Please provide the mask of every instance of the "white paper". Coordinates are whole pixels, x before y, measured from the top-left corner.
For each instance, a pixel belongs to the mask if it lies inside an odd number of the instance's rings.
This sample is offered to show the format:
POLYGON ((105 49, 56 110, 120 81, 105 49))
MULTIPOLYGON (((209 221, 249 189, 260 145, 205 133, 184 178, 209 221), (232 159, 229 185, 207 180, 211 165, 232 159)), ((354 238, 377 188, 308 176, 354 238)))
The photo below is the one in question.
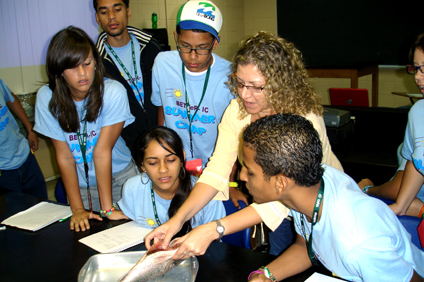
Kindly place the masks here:
POLYGON ((315 272, 315 273, 308 278, 305 282, 340 282, 341 280, 315 272))
POLYGON ((70 207, 47 202, 41 202, 28 209, 18 213, 2 221, 1 224, 7 225, 33 231, 36 231, 55 222, 64 217, 68 216, 72 214, 70 207))
POLYGON ((154 229, 146 228, 139 224, 134 221, 128 222, 89 236, 79 240, 82 243, 88 246, 101 253, 110 253, 119 252, 126 249, 136 245, 144 242, 144 237, 154 229))

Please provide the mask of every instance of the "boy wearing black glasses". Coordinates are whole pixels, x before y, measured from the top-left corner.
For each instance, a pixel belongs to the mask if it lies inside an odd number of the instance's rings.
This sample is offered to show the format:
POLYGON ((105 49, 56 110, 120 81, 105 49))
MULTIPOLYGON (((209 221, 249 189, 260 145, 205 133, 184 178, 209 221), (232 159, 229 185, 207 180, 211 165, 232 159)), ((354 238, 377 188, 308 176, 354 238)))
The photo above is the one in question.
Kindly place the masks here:
POLYGON ((222 15, 218 7, 212 1, 197 1, 191 0, 181 6, 177 15, 177 25, 173 35, 177 46, 177 51, 162 52, 156 57, 153 69, 153 90, 151 100, 154 105, 158 106, 158 123, 173 129, 178 133, 183 141, 187 160, 187 168, 190 173, 199 176, 213 152, 218 133, 218 125, 225 110, 233 96, 226 84, 230 70, 230 62, 212 53, 217 47, 220 41, 219 31, 222 25, 222 15))

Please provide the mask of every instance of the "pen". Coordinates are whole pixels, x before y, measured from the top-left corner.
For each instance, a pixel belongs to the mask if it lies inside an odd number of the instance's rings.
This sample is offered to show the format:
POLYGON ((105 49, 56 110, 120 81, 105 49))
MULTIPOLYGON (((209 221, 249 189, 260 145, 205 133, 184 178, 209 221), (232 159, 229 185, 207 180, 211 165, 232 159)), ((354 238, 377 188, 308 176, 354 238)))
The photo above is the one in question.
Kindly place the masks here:
POLYGON ((73 216, 71 215, 64 218, 62 218, 58 221, 60 222, 63 222, 67 220, 73 216))

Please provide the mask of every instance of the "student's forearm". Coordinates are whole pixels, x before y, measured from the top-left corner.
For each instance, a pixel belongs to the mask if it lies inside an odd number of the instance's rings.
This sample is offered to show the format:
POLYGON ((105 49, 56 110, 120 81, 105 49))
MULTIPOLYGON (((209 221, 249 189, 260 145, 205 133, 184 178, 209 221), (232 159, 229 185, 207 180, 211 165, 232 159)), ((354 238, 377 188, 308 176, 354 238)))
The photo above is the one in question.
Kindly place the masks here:
POLYGON ((163 126, 164 124, 164 115, 163 106, 159 106, 158 109, 158 114, 157 118, 158 122, 158 125, 163 126))
POLYGON ((77 174, 75 161, 72 159, 57 159, 59 169, 63 184, 64 184, 67 196, 72 210, 83 209, 84 208, 79 189, 78 175, 77 174))
POLYGON ((415 198, 417 194, 421 188, 424 182, 424 176, 418 171, 416 169, 412 161, 408 161, 406 165, 403 178, 399 192, 398 197, 397 195, 396 201, 392 208, 395 207, 394 212, 400 215, 405 215, 408 209, 415 198))
POLYGON ((262 222, 262 219, 256 210, 253 207, 249 206, 225 217, 220 220, 221 224, 225 227, 224 235, 232 234, 234 233, 251 227, 262 222))
POLYGON ((195 185, 189 195, 189 196, 173 217, 177 218, 182 223, 183 223, 189 220, 211 201, 217 193, 219 191, 211 186, 204 183, 199 182, 195 184, 195 185))
POLYGON ((93 158, 97 183, 97 186, 102 210, 107 210, 111 208, 113 203, 112 202, 112 166, 111 164, 112 160, 111 151, 101 151, 101 148, 96 148, 93 154, 93 158))
POLYGON ((229 181, 232 182, 236 182, 237 180, 238 164, 238 160, 236 160, 234 164, 231 172, 230 175, 229 181))
POLYGON ((307 249, 303 237, 297 234, 296 242, 290 246, 287 250, 276 259, 266 266, 278 281, 282 280, 302 272, 311 267, 312 264, 308 256, 307 249))
POLYGON ((74 211, 78 209, 84 209, 83 203, 81 197, 79 186, 78 176, 76 168, 76 164, 72 154, 66 142, 53 139, 51 139, 53 145, 55 149, 56 157, 61 177, 64 184, 68 199, 72 210, 74 211))
POLYGON ((101 132, 97 143, 93 152, 93 160, 95 169, 97 184, 99 195, 101 207, 102 210, 108 210, 112 208, 112 151, 124 125, 124 121, 119 123, 103 127, 101 132))

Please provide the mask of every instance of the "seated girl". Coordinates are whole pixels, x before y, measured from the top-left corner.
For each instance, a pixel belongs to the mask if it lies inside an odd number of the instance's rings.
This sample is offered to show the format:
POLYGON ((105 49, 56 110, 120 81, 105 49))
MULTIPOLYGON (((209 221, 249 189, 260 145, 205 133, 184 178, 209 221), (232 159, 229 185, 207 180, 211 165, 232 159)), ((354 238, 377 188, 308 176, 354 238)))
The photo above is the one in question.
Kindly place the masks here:
MULTIPOLYGON (((136 164, 143 173, 128 179, 124 186, 121 199, 118 204, 123 214, 136 221, 148 227, 155 228, 165 222, 174 215, 187 198, 192 188, 197 180, 197 177, 191 175, 185 171, 185 154, 181 139, 175 131, 165 127, 159 126, 142 135, 137 142, 136 147, 136 164)), ((180 234, 184 234, 199 225, 215 220, 220 219, 226 215, 223 203, 219 201, 212 200, 189 221, 184 224, 181 230, 180 234)))
MULTIPOLYGON (((385 197, 395 201, 390 207, 395 214, 400 215, 407 215, 420 217, 424 217, 424 148, 423 144, 424 138, 424 129, 423 125, 424 111, 424 100, 420 100, 413 105, 408 115, 408 121, 405 133, 404 141, 400 151, 402 156, 405 160, 392 180, 378 187, 372 187, 373 183, 368 179, 364 179, 358 184, 363 190, 367 194, 385 197)), ((410 48, 409 59, 412 64, 405 67, 408 73, 414 75, 414 79, 421 93, 424 95, 424 34, 420 34, 410 48)))

